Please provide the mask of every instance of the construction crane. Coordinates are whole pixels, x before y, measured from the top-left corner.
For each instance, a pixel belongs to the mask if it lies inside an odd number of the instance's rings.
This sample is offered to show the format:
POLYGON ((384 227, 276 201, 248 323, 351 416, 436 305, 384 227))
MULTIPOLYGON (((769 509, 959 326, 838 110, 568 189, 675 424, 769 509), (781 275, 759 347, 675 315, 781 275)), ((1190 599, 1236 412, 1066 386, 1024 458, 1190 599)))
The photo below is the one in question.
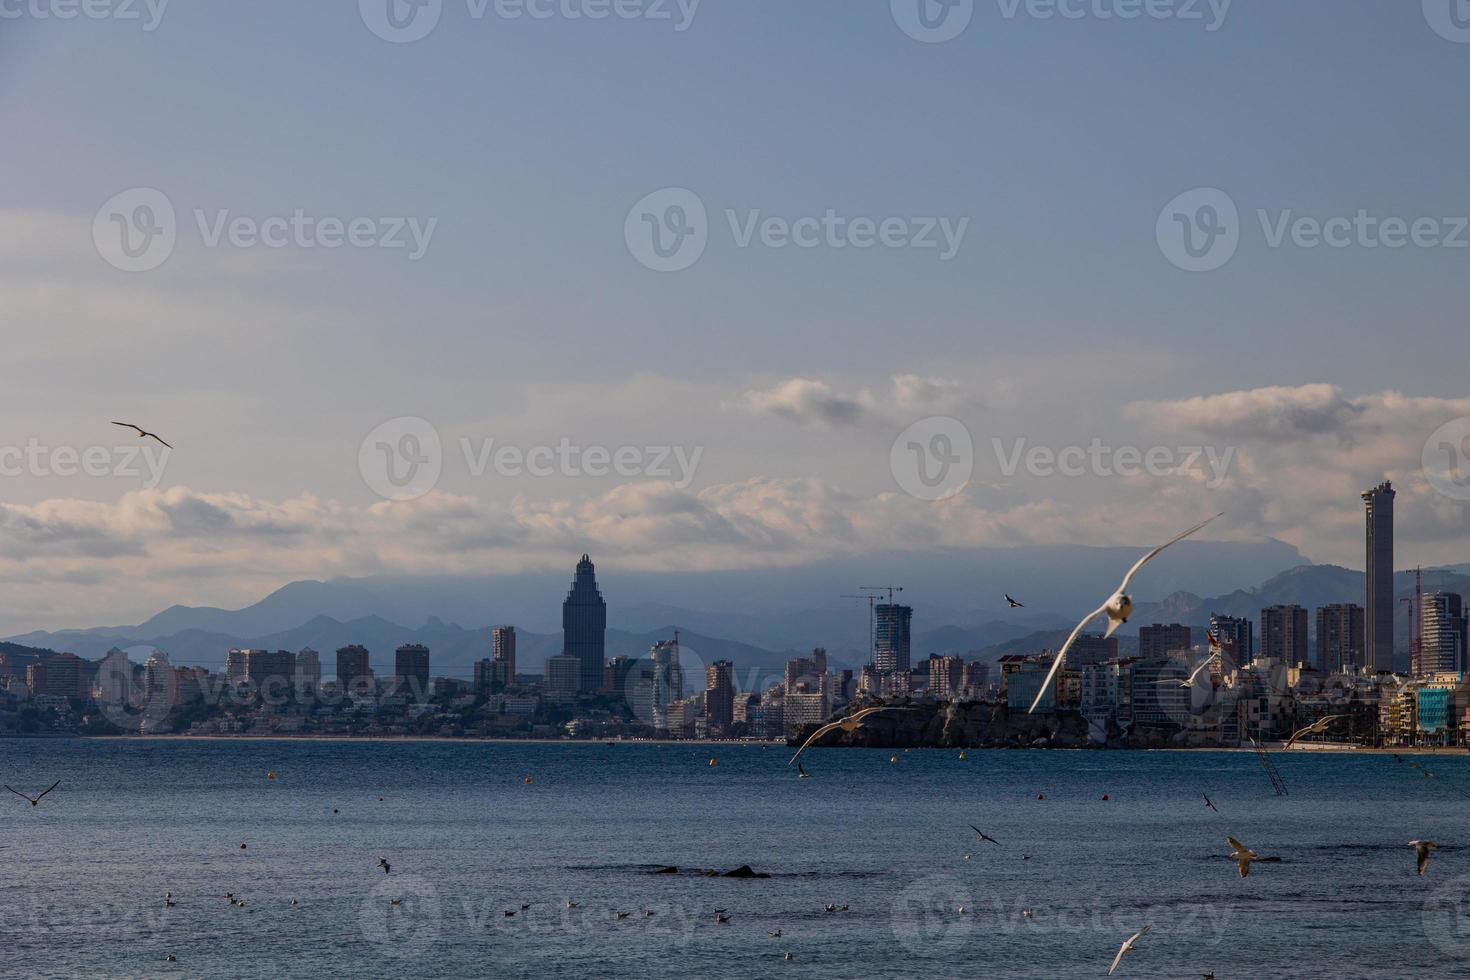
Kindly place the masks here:
POLYGON ((888 596, 888 604, 892 606, 894 598, 894 593, 903 591, 903 586, 879 586, 877 587, 859 587, 862 591, 887 592, 888 596))

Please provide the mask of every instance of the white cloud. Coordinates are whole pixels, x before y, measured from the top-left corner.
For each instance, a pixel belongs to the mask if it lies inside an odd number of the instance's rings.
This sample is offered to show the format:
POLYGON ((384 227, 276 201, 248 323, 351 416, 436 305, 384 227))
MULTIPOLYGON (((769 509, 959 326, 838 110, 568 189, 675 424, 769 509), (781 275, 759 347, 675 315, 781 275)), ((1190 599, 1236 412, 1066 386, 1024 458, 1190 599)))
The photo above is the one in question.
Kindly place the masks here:
POLYGON ((892 376, 888 391, 876 393, 866 386, 851 393, 840 392, 826 381, 807 378, 791 378, 766 387, 747 391, 742 398, 743 407, 754 414, 770 416, 803 425, 825 428, 860 427, 878 425, 907 424, 929 415, 952 413, 979 402, 976 396, 967 392, 960 382, 950 379, 905 374, 892 376))

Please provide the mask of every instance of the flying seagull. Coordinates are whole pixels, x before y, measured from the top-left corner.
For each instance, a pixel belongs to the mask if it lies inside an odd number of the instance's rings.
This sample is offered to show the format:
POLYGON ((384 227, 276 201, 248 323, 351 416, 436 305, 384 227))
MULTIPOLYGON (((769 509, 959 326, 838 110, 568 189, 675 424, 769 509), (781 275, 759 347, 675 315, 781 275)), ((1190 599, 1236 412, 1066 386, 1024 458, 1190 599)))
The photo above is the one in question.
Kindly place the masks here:
POLYGON ((1135 943, 1149 931, 1151 925, 1144 925, 1141 929, 1128 938, 1121 946, 1111 964, 1108 974, 1111 977, 1127 954, 1135 951, 1135 943))
POLYGON ((1008 608, 1024 608, 1024 604, 1016 600, 1008 594, 1005 594, 1005 598, 1008 604, 1008 608))
POLYGON ((1194 670, 1186 680, 1173 679, 1173 682, 1182 688, 1192 688, 1200 674, 1217 658, 1213 654, 1201 662, 1194 670))
POLYGON ((1321 734, 1335 721, 1351 717, 1348 715, 1330 715, 1322 718, 1310 725, 1294 733, 1286 742, 1284 748, 1289 749, 1296 740, 1310 734, 1321 734))
POLYGON ((1118 589, 1104 604, 1084 618, 1072 632, 1055 657, 1050 671, 1040 688, 1028 713, 1034 713, 1063 663, 1066 654, 1083 630, 1097 617, 1106 615, 1109 621, 1105 636, 1110 637, 1117 628, 1126 622, 1133 612, 1133 599, 1126 593, 1134 576, 1150 561, 1167 548, 1199 531, 1222 515, 1217 515, 1187 530, 1166 543, 1150 551, 1129 570, 1118 589))
POLYGON ((1426 840, 1414 840, 1408 842, 1409 846, 1414 847, 1417 855, 1417 872, 1420 876, 1424 875, 1431 851, 1438 847, 1437 842, 1426 840))
POLYGON ((115 421, 111 424, 122 427, 129 428, 137 432, 140 438, 152 438, 167 448, 172 449, 173 447, 156 434, 145 430, 135 424, 115 421))
POLYGON ((1227 836, 1227 840, 1234 852, 1233 859, 1237 862, 1240 877, 1244 878, 1248 875, 1251 862, 1258 859, 1258 855, 1233 837, 1227 836))
POLYGON ((797 777, 800 779, 806 779, 810 778, 809 774, 804 770, 804 766, 802 764, 798 763, 799 776, 797 777))
POLYGON ((391 873, 391 866, 385 858, 380 857, 376 866, 382 868, 386 874, 391 873))
POLYGON ((999 842, 986 834, 977 827, 970 825, 972 830, 976 833, 982 841, 987 841, 998 846, 999 846, 999 842))
POLYGON ((32 807, 36 807, 41 799, 60 785, 58 781, 34 798, 30 797, 25 794, 18 791, 7 785, 4 788, 28 801, 32 807))
POLYGON ((1205 804, 1208 808, 1218 813, 1218 809, 1209 798, 1207 794, 1202 794, 1205 804))
POLYGON ((907 707, 880 706, 864 709, 848 717, 822 726, 808 738, 788 762, 788 766, 796 762, 804 751, 827 734, 839 729, 850 734, 855 733, 861 729, 863 719, 879 712, 901 710, 915 710, 907 707))

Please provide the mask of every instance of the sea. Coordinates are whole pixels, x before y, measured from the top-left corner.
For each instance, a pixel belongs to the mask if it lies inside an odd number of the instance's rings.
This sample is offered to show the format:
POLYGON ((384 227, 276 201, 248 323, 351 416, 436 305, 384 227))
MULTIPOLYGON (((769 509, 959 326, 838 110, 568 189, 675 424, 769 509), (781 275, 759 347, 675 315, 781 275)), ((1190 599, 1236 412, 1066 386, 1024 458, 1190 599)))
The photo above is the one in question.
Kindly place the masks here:
POLYGON ((152 739, 0 741, 0 781, 30 796, 61 781, 35 808, 9 792, 0 801, 0 977, 130 977, 860 978, 1103 978, 1124 939, 1150 926, 1114 975, 1135 978, 1307 978, 1466 977, 1470 970, 1470 758, 1462 751, 1408 755, 1296 752, 1272 756, 1289 793, 1277 795, 1256 753, 813 749, 802 759, 810 778, 799 779, 780 745, 152 739), (1230 856, 1227 834, 1279 862, 1260 863, 1242 880, 1230 856), (1420 878, 1409 839, 1440 843, 1420 878), (766 878, 708 877, 746 864, 766 878))

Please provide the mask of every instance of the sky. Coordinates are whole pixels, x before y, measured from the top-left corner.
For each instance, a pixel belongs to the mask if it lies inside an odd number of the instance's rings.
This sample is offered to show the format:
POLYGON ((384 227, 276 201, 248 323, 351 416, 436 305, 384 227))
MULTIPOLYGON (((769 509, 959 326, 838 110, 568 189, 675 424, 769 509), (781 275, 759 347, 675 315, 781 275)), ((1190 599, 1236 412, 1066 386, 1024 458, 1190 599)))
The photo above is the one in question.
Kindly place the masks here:
POLYGON ((65 0, 0 0, 0 318, 7 370, 0 394, 0 632, 138 620, 174 602, 240 606, 293 579, 376 574, 472 574, 569 567, 582 552, 637 570, 759 569, 897 549, 1063 543, 1149 546, 1218 511, 1211 538, 1286 540, 1314 559, 1362 567, 1361 490, 1387 477, 1399 488, 1399 566, 1470 561, 1470 394, 1465 383, 1470 137, 1462 123, 1470 41, 1448 0, 1151 1, 881 0, 360 0, 91 1, 79 17, 65 0), (121 419, 160 433, 171 451, 114 426, 121 419))

